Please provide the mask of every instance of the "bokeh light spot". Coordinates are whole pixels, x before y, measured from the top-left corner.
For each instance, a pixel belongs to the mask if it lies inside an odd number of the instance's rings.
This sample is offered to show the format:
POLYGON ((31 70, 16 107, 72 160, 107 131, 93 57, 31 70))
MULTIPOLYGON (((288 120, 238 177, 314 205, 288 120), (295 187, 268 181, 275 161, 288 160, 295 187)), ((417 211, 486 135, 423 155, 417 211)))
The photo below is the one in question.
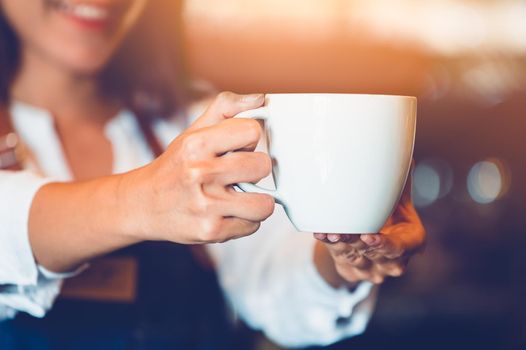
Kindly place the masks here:
POLYGON ((453 172, 451 167, 448 163, 441 159, 433 158, 429 158, 417 163, 413 175, 413 184, 412 193, 415 206, 420 207, 425 207, 430 205, 439 199, 445 197, 451 190, 453 186, 453 172))
POLYGON ((491 159, 479 162, 474 165, 469 172, 467 180, 467 188, 470 195, 475 202, 482 204, 487 204, 493 202, 504 194, 509 184, 509 178, 506 174, 503 163, 495 159, 491 159))
POLYGON ((415 205, 419 207, 424 207, 430 205, 438 199, 440 192, 440 177, 437 171, 431 166, 428 164, 422 163, 416 166, 413 176, 413 200, 415 205))

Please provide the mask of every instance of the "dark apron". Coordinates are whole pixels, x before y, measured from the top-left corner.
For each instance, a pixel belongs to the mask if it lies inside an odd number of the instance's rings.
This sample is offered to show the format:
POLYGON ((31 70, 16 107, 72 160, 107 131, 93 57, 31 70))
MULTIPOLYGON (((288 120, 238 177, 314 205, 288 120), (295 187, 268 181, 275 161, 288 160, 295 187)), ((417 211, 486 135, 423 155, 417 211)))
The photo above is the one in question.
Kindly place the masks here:
POLYGON ((144 243, 128 249, 122 253, 128 254, 132 252, 139 260, 139 284, 137 301, 133 304, 78 301, 59 299, 45 318, 39 319, 20 312, 14 320, 0 322, 0 349, 7 350, 117 349, 229 350, 236 349, 250 349, 250 332, 242 325, 231 323, 214 270, 205 269, 197 262, 188 246, 166 243, 144 243))

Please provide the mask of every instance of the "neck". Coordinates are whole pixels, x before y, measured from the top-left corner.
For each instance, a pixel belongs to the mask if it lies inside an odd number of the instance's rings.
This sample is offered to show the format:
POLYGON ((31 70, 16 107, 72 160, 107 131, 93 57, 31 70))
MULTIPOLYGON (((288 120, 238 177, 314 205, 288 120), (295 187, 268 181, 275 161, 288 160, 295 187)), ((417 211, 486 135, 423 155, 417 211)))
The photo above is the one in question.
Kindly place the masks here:
POLYGON ((47 61, 26 50, 22 56, 21 68, 12 86, 11 92, 14 99, 48 110, 57 121, 77 119, 93 119, 106 120, 112 116, 118 108, 117 104, 102 97, 99 91, 96 75, 81 74, 67 69, 56 63, 47 61))

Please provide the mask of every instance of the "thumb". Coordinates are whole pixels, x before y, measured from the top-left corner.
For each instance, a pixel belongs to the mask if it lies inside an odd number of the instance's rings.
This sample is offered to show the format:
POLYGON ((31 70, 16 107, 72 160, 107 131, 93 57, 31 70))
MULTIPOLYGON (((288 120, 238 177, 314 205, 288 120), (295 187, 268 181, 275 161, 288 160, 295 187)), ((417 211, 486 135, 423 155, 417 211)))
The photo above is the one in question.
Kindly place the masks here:
POLYGON ((403 255, 412 254, 420 248, 422 247, 424 234, 423 233, 423 227, 413 223, 401 223, 383 228, 380 233, 371 237, 368 235, 362 235, 361 240, 367 243, 371 249, 368 252, 368 257, 374 260, 374 257, 393 259, 399 258, 403 255))
POLYGON ((257 94, 241 95, 230 92, 220 92, 204 113, 191 125, 189 129, 199 129, 220 123, 223 120, 231 118, 244 111, 261 107, 264 103, 265 98, 265 94, 257 94))

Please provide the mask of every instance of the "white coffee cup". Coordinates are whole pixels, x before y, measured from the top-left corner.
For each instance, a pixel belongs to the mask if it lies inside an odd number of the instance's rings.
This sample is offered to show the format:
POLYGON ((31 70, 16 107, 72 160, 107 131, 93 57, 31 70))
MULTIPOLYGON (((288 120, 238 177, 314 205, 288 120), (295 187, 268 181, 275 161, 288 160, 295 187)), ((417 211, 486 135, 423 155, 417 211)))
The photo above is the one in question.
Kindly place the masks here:
POLYGON ((243 191, 265 193, 273 196, 284 208, 293 225, 300 231, 326 233, 378 233, 398 203, 409 172, 415 139, 417 102, 416 97, 381 95, 347 94, 267 94, 264 107, 244 112, 235 117, 263 119, 270 155, 273 161, 273 176, 277 190, 265 189, 253 184, 237 184, 243 191))

